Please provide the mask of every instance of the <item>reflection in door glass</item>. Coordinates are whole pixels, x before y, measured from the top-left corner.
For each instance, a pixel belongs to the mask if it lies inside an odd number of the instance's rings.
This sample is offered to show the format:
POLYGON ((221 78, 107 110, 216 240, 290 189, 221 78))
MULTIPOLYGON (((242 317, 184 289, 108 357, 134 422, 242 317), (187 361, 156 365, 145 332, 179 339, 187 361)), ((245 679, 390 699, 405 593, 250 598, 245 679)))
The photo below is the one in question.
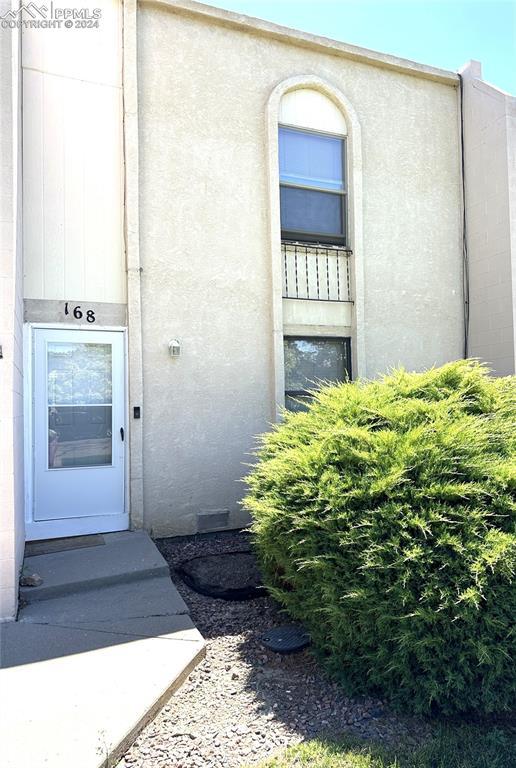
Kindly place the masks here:
POLYGON ((48 468, 63 468, 112 465, 112 353, 110 344, 75 343, 55 342, 47 345, 48 407, 48 468))

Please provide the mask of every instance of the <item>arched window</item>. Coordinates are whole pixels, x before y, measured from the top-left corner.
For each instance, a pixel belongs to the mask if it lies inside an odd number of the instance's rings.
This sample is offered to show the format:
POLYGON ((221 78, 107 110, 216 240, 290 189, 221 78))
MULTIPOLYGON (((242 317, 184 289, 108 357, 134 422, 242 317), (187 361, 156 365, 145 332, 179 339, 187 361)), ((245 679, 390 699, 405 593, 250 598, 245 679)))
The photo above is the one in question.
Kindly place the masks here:
POLYGON ((284 94, 281 99, 279 111, 279 162, 281 233, 284 240, 341 245, 347 245, 347 198, 346 143, 347 128, 343 114, 329 98, 319 91, 308 88, 300 88, 284 94))
POLYGON ((352 372, 358 377, 367 375, 365 354, 364 285, 361 128, 357 113, 345 94, 331 83, 313 74, 292 76, 276 85, 269 97, 267 112, 267 145, 270 212, 270 229, 274 387, 277 419, 281 417, 281 406, 291 407, 290 392, 305 393, 305 380, 327 379, 331 362, 331 377, 339 380, 352 372), (304 365, 311 354, 317 365, 304 365))

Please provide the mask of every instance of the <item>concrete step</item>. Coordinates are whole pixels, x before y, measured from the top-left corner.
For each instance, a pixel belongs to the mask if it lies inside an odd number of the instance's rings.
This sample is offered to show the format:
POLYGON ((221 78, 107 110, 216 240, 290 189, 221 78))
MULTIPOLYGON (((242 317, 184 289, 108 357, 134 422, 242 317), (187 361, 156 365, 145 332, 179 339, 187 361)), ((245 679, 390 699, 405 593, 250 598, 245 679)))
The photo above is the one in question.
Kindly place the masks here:
POLYGON ((89 590, 83 590, 43 600, 37 600, 26 605, 19 611, 18 622, 27 623, 51 624, 63 626, 70 626, 78 624, 98 627, 101 622, 116 622, 132 619, 188 614, 188 608, 168 575, 155 578, 148 578, 121 583, 103 585, 89 590))
POLYGON ((146 533, 105 534, 105 544, 67 551, 59 551, 27 558, 26 563, 44 579, 42 586, 23 591, 31 600, 21 608, 16 622, 0 624, 0 739, 3 768, 104 768, 115 765, 134 739, 205 654, 205 643, 188 614, 188 608, 170 578, 167 565, 146 533))
POLYGON ((36 573, 43 579, 43 583, 36 587, 20 587, 20 599, 25 603, 33 603, 100 587, 166 576, 169 580, 169 567, 148 535, 142 531, 107 534, 103 536, 104 544, 96 546, 28 557, 24 560, 24 572, 36 573))
MULTIPOLYGON (((48 661, 67 656, 82 654, 146 638, 161 638, 172 639, 177 642, 192 641, 203 647, 205 642, 188 615, 165 616, 108 621, 90 621, 83 624, 67 624, 63 626, 58 623, 7 622, 0 625, 1 646, 0 651, 0 670, 48 661)), ((80 666, 82 660, 76 659, 80 666)))

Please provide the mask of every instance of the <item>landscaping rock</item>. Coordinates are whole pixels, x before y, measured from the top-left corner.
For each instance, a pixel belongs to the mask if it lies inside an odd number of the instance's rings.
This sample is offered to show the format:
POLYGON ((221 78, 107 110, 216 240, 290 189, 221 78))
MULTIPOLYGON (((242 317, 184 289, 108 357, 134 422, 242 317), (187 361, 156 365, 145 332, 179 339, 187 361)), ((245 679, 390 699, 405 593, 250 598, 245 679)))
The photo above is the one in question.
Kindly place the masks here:
POLYGON ((20 579, 20 586, 25 587, 36 587, 40 586, 43 582, 42 577, 37 573, 26 572, 24 571, 20 579))
MULTIPOLYGON (((193 622, 207 641, 207 656, 141 734, 125 756, 125 764, 131 768, 232 768, 255 764, 286 747, 317 736, 338 736, 346 733, 390 743, 410 734, 421 740, 430 730, 424 720, 395 716, 379 699, 351 700, 343 687, 329 679, 308 649, 294 655, 281 655, 265 650, 261 637, 271 629, 285 624, 285 616, 268 596, 242 602, 227 602, 197 593, 176 578, 175 584, 190 609, 193 622), (364 719, 364 713, 374 713, 364 719)), ((231 533, 157 540, 157 545, 173 571, 185 560, 244 549, 249 553, 248 537, 242 533, 231 533)))

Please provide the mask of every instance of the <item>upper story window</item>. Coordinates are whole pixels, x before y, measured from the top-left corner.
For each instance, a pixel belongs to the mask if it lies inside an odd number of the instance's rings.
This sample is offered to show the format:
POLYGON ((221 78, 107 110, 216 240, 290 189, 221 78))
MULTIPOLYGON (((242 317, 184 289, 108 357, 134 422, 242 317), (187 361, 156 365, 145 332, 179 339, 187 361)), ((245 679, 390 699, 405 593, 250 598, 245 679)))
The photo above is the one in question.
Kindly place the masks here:
POLYGON ((346 217, 345 138, 312 130, 283 126, 279 126, 280 196, 282 239, 346 245, 346 217))

